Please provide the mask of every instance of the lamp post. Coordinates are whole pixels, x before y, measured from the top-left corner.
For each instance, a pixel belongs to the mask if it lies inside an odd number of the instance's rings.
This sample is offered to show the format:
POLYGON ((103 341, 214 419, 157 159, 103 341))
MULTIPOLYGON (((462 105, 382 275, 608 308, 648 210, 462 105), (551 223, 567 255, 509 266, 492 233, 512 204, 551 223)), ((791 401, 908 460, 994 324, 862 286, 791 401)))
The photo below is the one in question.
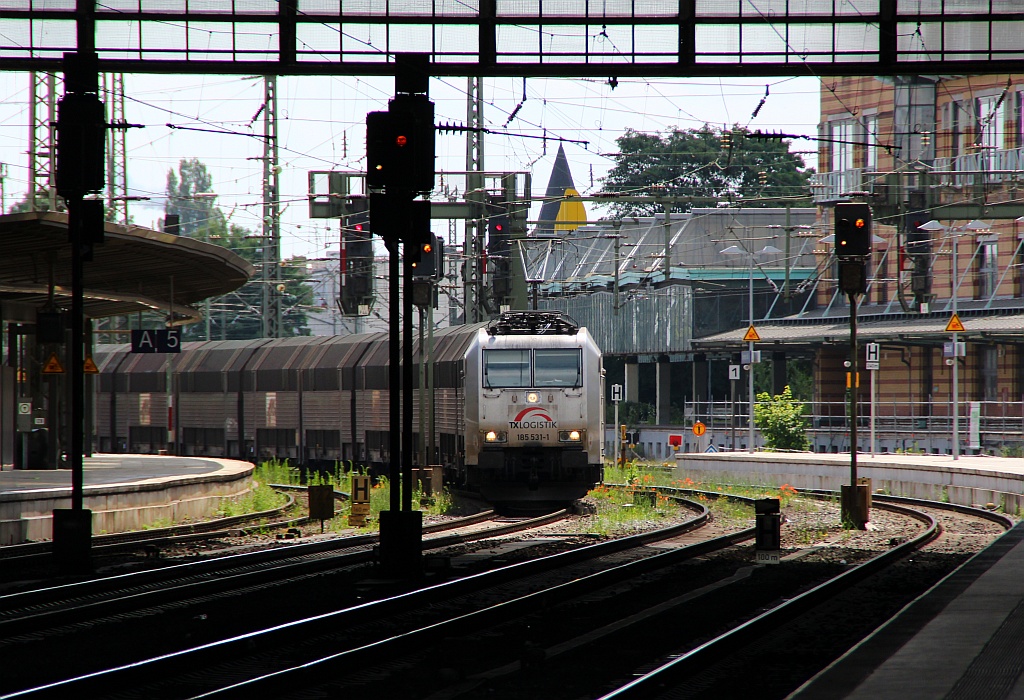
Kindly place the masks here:
MULTIPOLYGON (((960 227, 949 227, 936 220, 931 220, 917 227, 921 230, 928 231, 945 231, 952 237, 952 278, 953 282, 952 293, 952 312, 955 317, 958 311, 958 293, 960 282, 958 275, 958 238, 966 232, 977 232, 990 230, 990 225, 982 221, 974 220, 960 227)), ((952 333, 952 445, 952 455, 954 460, 958 460, 960 451, 959 422, 959 356, 958 333, 955 329, 952 333)))
MULTIPOLYGON (((754 327, 753 278, 754 261, 756 256, 781 253, 781 249, 768 245, 753 254, 739 246, 734 245, 720 251, 723 255, 742 255, 748 257, 748 312, 749 326, 754 327)), ((754 341, 750 340, 748 344, 748 394, 749 400, 748 423, 748 451, 752 453, 755 451, 755 439, 754 410, 755 403, 754 382, 754 341)))

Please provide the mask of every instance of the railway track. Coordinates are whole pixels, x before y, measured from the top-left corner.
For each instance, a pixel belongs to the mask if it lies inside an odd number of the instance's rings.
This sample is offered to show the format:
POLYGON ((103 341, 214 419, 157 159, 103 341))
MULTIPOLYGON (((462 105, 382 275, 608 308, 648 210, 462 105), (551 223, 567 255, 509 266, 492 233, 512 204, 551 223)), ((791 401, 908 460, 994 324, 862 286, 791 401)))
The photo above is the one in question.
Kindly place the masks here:
MULTIPOLYGON (((372 645, 379 642, 379 635, 403 626, 416 628, 416 618, 423 613, 436 619, 450 613, 452 605, 463 608, 460 616, 481 605, 479 595, 487 602, 510 595, 498 589, 526 579, 526 587, 542 588, 552 566, 568 567, 563 575, 570 580, 580 577, 583 570, 608 567, 595 561, 603 557, 617 558, 625 550, 645 548, 647 544, 681 534, 707 521, 707 510, 696 506, 698 514, 684 522, 663 530, 605 542, 460 578, 378 600, 353 604, 330 613, 290 622, 211 643, 46 686, 40 686, 4 697, 66 697, 70 695, 121 695, 140 697, 188 697, 223 686, 227 674, 237 681, 303 659, 317 658, 317 651, 325 648, 363 646, 361 639, 372 645), (150 682, 160 678, 157 689, 150 682), (227 669, 218 665, 228 659, 227 669)), ((753 536, 749 530, 742 537, 753 536)))
MULTIPOLYGON (((274 489, 284 492, 288 500, 280 507, 263 511, 168 527, 98 535, 93 535, 91 539, 91 554, 96 557, 155 548, 160 549, 212 538, 237 535, 262 530, 294 527, 310 522, 309 517, 300 517, 272 520, 283 516, 296 506, 296 502, 291 492, 304 491, 305 487, 276 484, 270 484, 274 489)), ((16 573, 19 569, 50 564, 52 541, 40 541, 0 547, 0 559, 7 574, 16 573)), ((335 490, 335 499, 346 500, 349 495, 335 490)))
MULTIPOLYGON (((684 697, 711 697, 700 690, 710 683, 721 698, 737 690, 738 679, 749 679, 749 659, 729 665, 730 655, 777 639, 778 630, 832 601, 889 570, 912 550, 919 562, 922 543, 940 535, 937 521, 951 516, 941 504, 885 505, 876 501, 876 508, 892 509, 891 519, 917 519, 917 536, 889 543, 878 556, 843 548, 843 556, 863 561, 813 562, 823 549, 812 545, 794 553, 782 567, 751 567, 750 529, 702 543, 697 533, 649 534, 635 541, 621 540, 508 567, 278 627, 198 647, 166 657, 45 688, 17 697, 57 697, 127 687, 118 697, 307 697, 365 691, 364 683, 378 696, 417 688, 412 697, 450 698, 593 697, 657 697, 668 688, 684 697), (693 672, 716 665, 722 665, 716 680, 692 679, 693 672), (659 653, 658 638, 668 639, 659 653)), ((969 511, 965 517, 992 522, 1002 516, 969 511)))
MULTIPOLYGON (((365 600, 373 589, 358 582, 372 574, 377 534, 299 544, 52 587, 40 588, 0 597, 0 651, 5 657, 4 690, 11 690, 23 678, 37 676, 38 664, 19 666, 17 659, 68 658, 64 665, 75 665, 75 646, 88 649, 91 644, 109 648, 110 658, 137 659, 144 648, 157 652, 172 650, 197 639, 217 636, 249 619, 249 614, 236 619, 229 611, 233 608, 263 603, 266 618, 286 621, 295 606, 287 603, 297 595, 317 595, 315 591, 336 584, 365 600), (117 624, 116 644, 103 632, 117 624), (152 635, 154 617, 159 621, 159 635, 152 635), (137 634, 137 644, 124 643, 137 634)), ((566 517, 563 511, 532 519, 499 519, 490 511, 425 527, 424 550, 428 550, 497 537, 547 525, 566 517)))

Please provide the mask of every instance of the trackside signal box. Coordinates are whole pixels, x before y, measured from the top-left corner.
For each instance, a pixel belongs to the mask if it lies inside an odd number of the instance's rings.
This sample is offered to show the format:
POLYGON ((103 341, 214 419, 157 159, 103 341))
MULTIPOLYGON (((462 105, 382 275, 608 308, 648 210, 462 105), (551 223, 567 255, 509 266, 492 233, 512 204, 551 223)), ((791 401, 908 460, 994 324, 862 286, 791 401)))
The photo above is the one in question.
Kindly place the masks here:
POLYGON ((835 205, 834 222, 835 254, 840 257, 861 257, 870 256, 872 251, 872 227, 870 206, 866 203, 840 202, 835 205))
POLYGON ((781 526, 780 499, 755 499, 755 541, 756 559, 758 563, 767 563, 778 564, 781 558, 781 526))

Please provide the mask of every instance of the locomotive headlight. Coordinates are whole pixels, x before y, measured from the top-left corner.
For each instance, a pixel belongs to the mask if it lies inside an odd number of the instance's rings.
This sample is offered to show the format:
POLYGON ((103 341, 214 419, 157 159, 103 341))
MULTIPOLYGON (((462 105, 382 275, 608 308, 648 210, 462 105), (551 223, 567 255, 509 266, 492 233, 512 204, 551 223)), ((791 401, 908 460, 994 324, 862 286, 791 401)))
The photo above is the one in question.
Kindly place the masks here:
POLYGON ((582 432, 578 430, 563 430, 559 432, 559 442, 580 442, 582 439, 582 432))
POLYGON ((539 393, 535 392, 528 392, 526 396, 526 403, 538 403, 540 399, 539 393))
POLYGON ((504 431, 494 431, 493 430, 485 432, 485 441, 489 443, 503 443, 507 441, 507 433, 504 431))

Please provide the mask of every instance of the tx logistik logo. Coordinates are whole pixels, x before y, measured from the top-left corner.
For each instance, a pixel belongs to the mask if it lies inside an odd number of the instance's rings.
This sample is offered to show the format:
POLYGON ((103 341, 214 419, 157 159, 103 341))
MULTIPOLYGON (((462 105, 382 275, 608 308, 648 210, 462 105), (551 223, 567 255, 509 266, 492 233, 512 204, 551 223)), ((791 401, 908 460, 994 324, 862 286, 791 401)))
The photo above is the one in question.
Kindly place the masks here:
POLYGON ((534 406, 524 409, 518 413, 515 417, 509 424, 511 429, 526 429, 557 428, 557 423, 547 414, 543 408, 534 406))

